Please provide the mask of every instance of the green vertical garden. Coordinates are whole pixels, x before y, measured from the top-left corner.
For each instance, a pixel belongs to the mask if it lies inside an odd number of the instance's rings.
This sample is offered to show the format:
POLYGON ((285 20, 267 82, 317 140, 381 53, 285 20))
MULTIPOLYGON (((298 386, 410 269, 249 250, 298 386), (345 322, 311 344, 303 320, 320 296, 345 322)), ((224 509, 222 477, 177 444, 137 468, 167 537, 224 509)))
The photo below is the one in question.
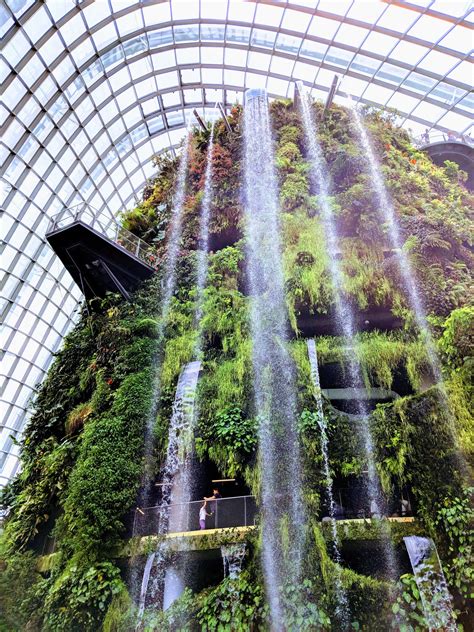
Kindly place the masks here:
MULTIPOLYGON (((3 492, 3 503, 10 508, 0 540, 0 631, 121 631, 134 629, 134 608, 128 590, 128 563, 123 554, 142 477, 145 427, 153 415, 155 432, 154 462, 157 476, 164 458, 171 409, 179 371, 192 357, 197 332, 193 318, 196 299, 196 252, 209 132, 193 131, 176 287, 166 323, 159 323, 161 283, 178 161, 167 154, 155 158, 157 176, 146 185, 140 205, 122 214, 124 226, 154 246, 159 264, 155 277, 141 286, 129 303, 113 294, 84 306, 37 395, 21 449, 22 471, 3 492)), ((375 407, 370 419, 375 445, 377 469, 387 498, 393 498, 399 489, 409 489, 419 532, 435 539, 460 622, 469 626, 468 604, 473 584, 473 513, 470 497, 470 469, 474 450, 473 409, 473 197, 464 186, 465 175, 453 162, 439 168, 412 144, 391 113, 368 108, 363 114, 401 224, 405 249, 414 267, 442 363, 443 378, 451 413, 445 408, 440 387, 432 384, 425 348, 404 293, 385 225, 380 223, 368 174, 347 109, 333 105, 326 113, 318 102, 313 108, 332 181, 332 203, 341 234, 340 250, 346 298, 364 315, 381 309, 391 317, 389 328, 359 333, 356 350, 366 386, 393 390, 399 375, 404 375, 408 394, 375 407)), ((241 477, 259 499, 258 420, 252 406, 251 348, 242 204, 242 109, 236 105, 229 116, 230 133, 222 121, 216 122, 209 269, 202 323, 204 357, 198 390, 199 414, 194 446, 198 457, 214 464, 223 477, 241 477)), ((311 194, 305 143, 299 116, 291 101, 274 101, 271 106, 280 192, 282 251, 292 355, 297 368, 298 422, 302 451, 305 499, 308 507, 306 577, 302 585, 289 588, 288 603, 296 603, 286 627, 292 630, 326 630, 335 629, 334 562, 330 556, 321 519, 324 482, 318 421, 301 320, 331 315, 334 302, 317 196, 311 194)), ((146 614, 146 630, 265 630, 268 624, 257 532, 250 537, 244 568, 238 580, 225 579, 196 593, 188 589, 169 611, 146 614), (231 623, 230 602, 236 603, 231 623)), ((427 630, 414 578, 406 573, 396 586, 379 576, 363 574, 345 566, 341 574, 349 598, 353 630, 427 630)), ((350 417, 325 400, 331 472, 340 483, 361 477, 366 464, 350 417)), ((343 341, 330 333, 316 337, 320 369, 344 364, 343 341)), ((402 536, 394 528, 392 536, 399 547, 402 536)))

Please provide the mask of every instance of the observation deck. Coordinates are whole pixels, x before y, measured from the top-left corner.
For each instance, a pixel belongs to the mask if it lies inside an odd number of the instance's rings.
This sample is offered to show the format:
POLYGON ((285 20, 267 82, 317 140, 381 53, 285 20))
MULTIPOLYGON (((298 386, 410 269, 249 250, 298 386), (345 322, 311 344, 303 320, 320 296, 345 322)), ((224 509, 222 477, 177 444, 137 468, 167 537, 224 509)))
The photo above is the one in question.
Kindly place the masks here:
MULTIPOLYGON (((258 526, 254 525, 248 526, 228 527, 171 533, 164 536, 152 535, 136 536, 126 544, 120 553, 120 557, 126 557, 143 554, 157 547, 161 541, 168 551, 179 552, 200 551, 218 549, 224 545, 245 541, 258 535, 258 526)), ((389 517, 382 520, 369 518, 338 520, 337 525, 338 534, 342 542, 370 542, 384 539, 388 527, 393 541, 399 543, 408 535, 419 535, 423 533, 423 529, 420 523, 412 517, 389 517)), ((321 524, 323 536, 328 542, 332 542, 333 534, 331 523, 325 520, 321 524)))
POLYGON ((415 140, 415 145, 421 150, 426 151, 436 165, 443 166, 445 161, 449 160, 458 164, 460 168, 468 174, 468 178, 466 182, 466 187, 470 190, 474 190, 474 140, 470 136, 457 134, 453 132, 446 133, 438 132, 426 132, 415 140))
POLYGON ((156 258, 151 246, 121 226, 113 215, 107 211, 97 211, 84 202, 75 206, 64 209, 52 218, 46 233, 46 239, 59 257, 87 299, 104 296, 108 292, 119 292, 125 299, 130 300, 130 293, 137 288, 140 282, 151 277, 156 269, 156 258))

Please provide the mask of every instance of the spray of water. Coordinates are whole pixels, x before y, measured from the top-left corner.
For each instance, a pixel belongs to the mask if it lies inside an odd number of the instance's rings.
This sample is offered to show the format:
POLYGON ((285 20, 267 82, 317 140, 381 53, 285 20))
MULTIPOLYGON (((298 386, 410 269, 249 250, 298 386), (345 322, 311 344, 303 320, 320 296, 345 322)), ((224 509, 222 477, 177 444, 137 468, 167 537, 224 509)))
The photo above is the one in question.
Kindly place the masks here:
MULTIPOLYGON (((354 314, 350 302, 345 298, 343 278, 340 263, 335 255, 339 250, 339 237, 330 197, 330 180, 325 161, 316 134, 316 126, 313 118, 308 94, 304 92, 299 84, 300 95, 299 104, 305 135, 310 168, 310 177, 313 190, 317 193, 319 206, 329 257, 329 270, 334 290, 336 324, 345 341, 345 356, 349 386, 353 389, 364 385, 356 350, 356 332, 354 314)), ((372 515, 380 517, 384 512, 384 500, 376 470, 374 456, 374 447, 369 424, 369 412, 365 402, 357 399, 354 403, 359 419, 357 426, 361 433, 367 466, 367 480, 366 489, 372 515)), ((394 577, 397 572, 391 539, 386 534, 384 550, 387 571, 394 577)))
MULTIPOLYGON (((333 493, 333 483, 330 469, 328 451, 328 438, 326 428, 326 422, 323 408, 316 345, 314 339, 308 339, 307 344, 311 375, 318 416, 318 423, 320 428, 321 438, 321 448, 323 459, 323 468, 325 480, 326 499, 327 501, 332 538, 332 551, 334 561, 340 566, 342 563, 342 558, 340 552, 340 545, 336 520, 336 508, 333 493)), ((337 602, 336 614, 341 629, 347 629, 350 622, 350 610, 347 595, 342 583, 340 572, 336 569, 337 573, 335 577, 335 590, 337 602)))
MULTIPOLYGON (((192 445, 195 417, 195 396, 201 364, 199 360, 187 364, 181 373, 178 381, 168 435, 168 445, 162 480, 162 499, 154 530, 160 535, 164 535, 170 531, 181 531, 187 523, 186 509, 190 501, 191 477, 191 463, 192 445)), ((150 554, 147 559, 141 585, 137 627, 141 624, 147 600, 154 602, 164 581, 166 570, 167 552, 161 540, 157 549, 150 554), (155 565, 156 569, 151 582, 151 573, 155 565)))
MULTIPOLYGON (((426 316, 426 311, 416 283, 416 278, 406 251, 403 247, 403 239, 394 206, 387 189, 380 165, 375 155, 371 140, 360 115, 351 98, 347 99, 356 131, 363 150, 363 154, 369 170, 378 212, 387 229, 387 234, 391 245, 394 251, 400 275, 409 303, 414 315, 417 327, 423 339, 428 360, 432 374, 438 384, 441 396, 441 403, 449 420, 454 444, 457 445, 457 436, 454 417, 450 408, 448 395, 442 381, 441 364, 426 316)), ((462 470, 466 468, 458 449, 458 462, 462 470)))
MULTIPOLYGON (((186 178, 188 169, 191 134, 190 120, 178 170, 172 214, 170 220, 170 227, 163 275, 160 314, 157 336, 161 348, 164 332, 168 319, 171 302, 176 286, 177 263, 182 232, 182 220, 186 189, 186 178)), ((145 430, 144 451, 145 467, 138 502, 139 506, 148 506, 151 492, 151 485, 154 475, 153 459, 154 441, 153 433, 156 419, 156 413, 161 391, 161 354, 158 353, 155 368, 155 383, 153 401, 145 430)))
POLYGON ((197 296, 195 312, 195 325, 198 329, 199 333, 194 352, 194 357, 200 358, 201 352, 202 340, 201 323, 204 300, 204 290, 207 282, 208 268, 209 219, 210 221, 213 184, 213 163, 214 141, 214 131, 215 121, 213 121, 211 128, 209 141, 207 151, 204 192, 202 201, 199 228, 199 247, 197 255, 197 296))
POLYGON ((245 229, 247 252, 247 268, 251 298, 250 318, 253 354, 254 392, 255 406, 259 421, 259 451, 261 471, 262 560, 273 629, 281 629, 284 625, 285 608, 282 599, 282 590, 286 584, 298 585, 301 575, 301 567, 304 542, 304 513, 302 500, 299 443, 296 422, 296 406, 293 364, 287 350, 287 322, 282 269, 277 186, 274 165, 268 103, 265 91, 247 91, 244 115, 245 170, 245 229))
POLYGON ((446 632, 454 632, 459 629, 456 624, 452 601, 436 547, 433 541, 429 538, 417 536, 409 536, 404 539, 410 560, 422 603, 426 622, 430 630, 442 630, 446 632))
POLYGON ((235 543, 221 546, 221 553, 223 561, 224 571, 224 577, 229 577, 229 579, 237 579, 240 574, 244 557, 246 553, 246 542, 242 543, 235 543))
MULTIPOLYGON (((183 370, 178 382, 169 430, 168 447, 161 485, 163 492, 156 530, 158 534, 181 531, 186 523, 186 509, 190 499, 194 429, 197 417, 196 390, 199 372, 201 368, 202 344, 202 334, 201 323, 204 299, 204 290, 207 282, 208 270, 208 254, 209 224, 212 196, 212 162, 214 143, 214 123, 213 121, 208 145, 204 192, 199 223, 199 247, 197 255, 196 276, 197 293, 194 320, 198 333, 193 352, 194 357, 199 360, 189 363, 183 370)), ((168 567, 166 550, 160 544, 157 549, 149 555, 145 566, 140 594, 138 622, 142 620, 147 598, 155 598, 164 579, 164 607, 170 606, 185 582, 177 570, 168 567), (156 566, 156 571, 150 586, 150 577, 153 566, 156 566)), ((165 287, 162 311, 162 322, 166 323, 168 313, 176 281, 176 267, 182 224, 182 216, 187 168, 189 157, 190 134, 188 128, 188 133, 185 155, 178 171, 175 221, 173 222, 168 245, 167 270, 165 277, 165 287)))
POLYGON ((387 229, 388 236, 395 253, 403 284, 418 327, 424 338, 428 359, 434 376, 437 381, 441 380, 440 363, 426 318, 426 311, 419 293, 409 259, 403 245, 403 240, 392 201, 387 191, 381 169, 376 157, 366 129, 352 99, 348 99, 350 110, 370 173, 371 181, 377 203, 377 209, 387 229))
MULTIPOLYGON (((153 399, 145 429, 144 440, 144 469, 138 497, 138 507, 144 507, 149 506, 153 491, 152 483, 155 475, 154 460, 154 430, 161 389, 161 363, 164 332, 168 318, 172 298, 176 285, 176 268, 182 231, 182 219, 186 188, 186 177, 188 168, 191 133, 191 119, 188 120, 187 132, 180 161, 175 189, 174 201, 170 221, 169 235, 163 273, 159 323, 157 332, 158 352, 155 359, 153 399)), ((137 586, 143 583, 138 564, 132 558, 130 573, 130 583, 133 594, 137 593, 137 586)), ((149 567, 151 571, 152 562, 149 567)))

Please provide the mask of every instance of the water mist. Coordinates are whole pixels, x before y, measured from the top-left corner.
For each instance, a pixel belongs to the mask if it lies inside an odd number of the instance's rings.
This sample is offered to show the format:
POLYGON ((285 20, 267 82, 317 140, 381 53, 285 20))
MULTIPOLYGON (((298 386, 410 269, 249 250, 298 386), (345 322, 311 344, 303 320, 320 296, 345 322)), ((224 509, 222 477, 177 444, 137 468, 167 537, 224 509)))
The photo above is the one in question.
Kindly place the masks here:
POLYGON ((248 90, 246 96, 244 115, 245 171, 245 232, 247 252, 247 269, 251 298, 251 311, 250 318, 253 355, 254 403, 259 422, 259 453, 261 473, 262 561, 273 629, 283 629, 285 608, 282 592, 286 584, 298 585, 300 579, 304 538, 304 515, 301 484, 299 441, 296 422, 297 414, 293 365, 287 349, 287 321, 281 255, 278 196, 267 96, 265 90, 248 90))
MULTIPOLYGON (((314 339, 307 339, 308 356, 310 364, 311 379, 314 391, 321 437, 321 450, 323 458, 323 468, 325 483, 326 497, 331 528, 332 542, 332 556, 337 565, 342 565, 342 559, 340 551, 340 545, 336 520, 336 507, 333 494, 333 483, 330 469, 329 458, 329 447, 321 390, 316 345, 314 339)), ((334 587, 337 601, 336 614, 341 629, 347 629, 350 622, 350 614, 349 605, 346 592, 343 586, 340 573, 336 569, 335 583, 334 587)))
MULTIPOLYGON (((326 241, 329 258, 329 271, 334 289, 335 313, 337 329, 344 338, 345 357, 349 387, 354 388, 364 385, 355 347, 356 343, 355 319, 352 306, 345 296, 341 265, 335 254, 339 251, 339 236, 330 198, 330 180, 325 161, 316 134, 316 126, 313 118, 308 94, 302 91, 301 85, 297 85, 300 92, 299 106, 305 134, 310 170, 311 187, 318 197, 318 203, 326 241)), ((380 517, 385 513, 384 500, 374 461, 374 446, 369 423, 369 411, 364 401, 356 400, 354 402, 359 420, 357 424, 363 443, 367 469, 366 489, 371 515, 380 517)), ((386 569, 392 577, 398 576, 396 561, 387 526, 387 536, 384 540, 384 552, 386 569)))
MULTIPOLYGON (((350 97, 348 101, 355 129, 363 150, 363 155, 369 171, 378 213, 381 220, 387 228, 388 239, 394 251, 397 264, 409 304, 413 312, 417 327, 422 337, 431 371, 440 391, 441 403, 450 421, 450 426, 454 444, 458 447, 457 433, 455 427, 455 420, 449 402, 449 398, 442 380, 441 364, 426 316, 426 311, 417 286, 416 277, 414 273, 407 253, 403 247, 403 240, 399 223, 392 201, 389 194, 381 168, 374 151, 370 137, 359 113, 350 97)), ((466 472, 466 465, 458 448, 458 463, 461 470, 466 472)))

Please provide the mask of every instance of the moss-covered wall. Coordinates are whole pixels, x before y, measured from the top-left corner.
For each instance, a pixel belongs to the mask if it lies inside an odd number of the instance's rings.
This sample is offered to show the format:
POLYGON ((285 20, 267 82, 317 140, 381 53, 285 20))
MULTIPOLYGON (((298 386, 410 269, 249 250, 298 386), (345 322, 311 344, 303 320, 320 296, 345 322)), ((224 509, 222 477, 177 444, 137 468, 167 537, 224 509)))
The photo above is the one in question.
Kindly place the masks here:
MULTIPOLYGON (((193 325, 196 298, 195 269, 198 226, 209 132, 193 131, 177 283, 163 338, 157 339, 160 290, 159 274, 126 303, 115 296, 91 303, 66 341, 39 393, 22 448, 23 471, 3 494, 11 509, 2 539, 0 630, 133 630, 133 617, 124 577, 115 558, 123 543, 142 477, 144 428, 156 413, 154 459, 157 473, 163 460, 176 382, 183 364, 191 360, 197 331, 193 325), (57 551, 51 571, 38 573, 36 561, 52 523, 57 551), (159 402, 153 399, 157 377, 161 384, 159 402)), ((472 283, 472 197, 462 185, 463 175, 452 162, 441 169, 411 145, 407 133, 394 125, 391 114, 368 109, 364 114, 402 227, 406 250, 415 269, 442 359, 446 390, 454 416, 446 415, 437 387, 422 393, 427 361, 424 345, 401 287, 396 261, 377 211, 370 180, 347 110, 336 105, 324 114, 321 104, 314 104, 320 140, 333 181, 332 203, 342 238, 339 245, 346 297, 359 310, 386 309, 402 322, 397 330, 360 333, 355 344, 366 384, 391 389, 396 371, 405 370, 414 394, 378 407, 370 419, 375 439, 377 465, 386 494, 408 486, 413 494, 419 527, 436 539, 458 609, 465 614, 472 562, 472 536, 466 472, 462 470, 457 449, 472 464, 472 342, 474 317, 472 283)), ((210 231, 216 243, 228 246, 211 253, 203 316, 203 370, 198 389, 199 415, 195 444, 197 456, 215 464, 224 477, 242 477, 258 498, 257 420, 252 405, 251 341, 249 336, 244 253, 241 198, 241 107, 235 107, 230 117, 231 134, 221 120, 216 124, 213 160, 214 183, 210 231)), ((311 194, 302 124, 291 102, 274 102, 271 107, 280 190, 283 257, 292 354, 297 368, 299 426, 303 450, 304 494, 309 510, 306 580, 286 595, 292 617, 288 629, 329 629, 335 623, 334 566, 318 522, 324 490, 320 435, 305 344, 297 327, 301 315, 331 314, 334 300, 317 198, 311 194), (304 592, 304 608, 295 596, 304 592)), ((167 614, 151 614, 146 629, 262 629, 267 619, 256 536, 249 549, 244 571, 237 582, 226 581, 197 595, 187 592, 167 614)), ((392 613, 423 630, 414 583, 405 576, 398 597, 389 583, 345 569, 341 573, 350 600, 354 629, 389 629, 392 613)), ((123 225, 154 245, 159 261, 164 259, 178 162, 165 154, 155 160, 159 175, 146 186, 140 206, 123 214, 123 225)), ((360 477, 366 463, 350 418, 325 403, 332 474, 341 483, 360 477)), ((335 335, 316 339, 320 364, 344 361, 343 342, 335 335)))

